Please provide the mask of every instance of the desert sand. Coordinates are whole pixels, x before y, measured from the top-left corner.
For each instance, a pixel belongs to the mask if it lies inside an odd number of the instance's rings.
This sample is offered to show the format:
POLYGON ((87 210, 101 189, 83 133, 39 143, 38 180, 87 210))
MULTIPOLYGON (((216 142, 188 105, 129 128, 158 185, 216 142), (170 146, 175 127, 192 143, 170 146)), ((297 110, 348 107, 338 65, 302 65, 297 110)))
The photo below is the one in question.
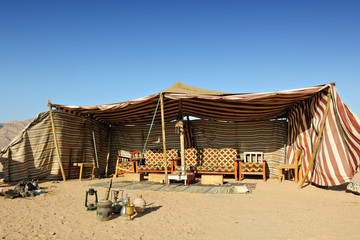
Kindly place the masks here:
MULTIPOLYGON (((301 190, 293 181, 285 181, 280 183, 275 179, 270 179, 264 182, 260 179, 243 179, 243 183, 256 183, 256 189, 250 194, 206 194, 179 192, 167 192, 136 190, 132 191, 132 197, 141 194, 147 203, 147 208, 144 213, 133 216, 133 221, 126 221, 126 217, 114 216, 111 220, 102 222, 97 219, 95 211, 87 211, 84 205, 85 199, 85 193, 94 183, 109 182, 109 179, 100 179, 80 181, 73 179, 65 182, 61 181, 40 182, 39 186, 46 189, 47 193, 34 197, 10 199, 0 197, 1 214, 0 219, 0 233, 1 239, 359 239, 359 233, 360 197, 351 193, 347 193, 343 190, 330 190, 316 187, 309 185, 301 190)), ((95 187, 101 199, 104 195, 107 188, 95 187)), ((4 191, 14 187, 2 185, 4 191)), ((122 177, 113 179, 113 182, 122 181, 122 177)))

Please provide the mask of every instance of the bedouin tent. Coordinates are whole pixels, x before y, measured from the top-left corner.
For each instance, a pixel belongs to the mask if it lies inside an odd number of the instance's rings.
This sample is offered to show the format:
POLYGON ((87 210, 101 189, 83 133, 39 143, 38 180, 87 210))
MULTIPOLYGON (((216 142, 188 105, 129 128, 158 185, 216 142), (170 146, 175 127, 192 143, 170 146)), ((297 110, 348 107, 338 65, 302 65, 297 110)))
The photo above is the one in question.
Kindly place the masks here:
POLYGON ((280 163, 294 163, 294 150, 303 149, 303 162, 301 169, 303 175, 307 173, 306 180, 322 186, 334 186, 351 181, 360 164, 360 120, 340 99, 333 83, 291 90, 263 93, 230 93, 201 89, 178 82, 159 93, 138 99, 118 103, 90 106, 73 106, 57 104, 50 105, 57 110, 53 112, 53 125, 50 116, 51 111, 39 114, 1 153, 0 157, 6 181, 12 181, 33 178, 61 179, 62 172, 68 178, 76 177, 78 170, 71 168, 71 163, 82 161, 95 161, 95 151, 99 164, 98 172, 104 175, 114 171, 116 156, 120 150, 142 150, 149 126, 160 98, 163 98, 164 121, 157 113, 147 148, 161 148, 163 143, 161 123, 164 123, 167 148, 179 148, 178 136, 174 132, 174 121, 177 117, 181 108, 182 115, 195 117, 189 123, 192 128, 196 148, 213 147, 235 147, 241 155, 244 151, 263 151, 268 164, 267 174, 271 177, 276 177, 276 168, 280 163), (53 131, 57 134, 59 154, 56 150, 53 131))

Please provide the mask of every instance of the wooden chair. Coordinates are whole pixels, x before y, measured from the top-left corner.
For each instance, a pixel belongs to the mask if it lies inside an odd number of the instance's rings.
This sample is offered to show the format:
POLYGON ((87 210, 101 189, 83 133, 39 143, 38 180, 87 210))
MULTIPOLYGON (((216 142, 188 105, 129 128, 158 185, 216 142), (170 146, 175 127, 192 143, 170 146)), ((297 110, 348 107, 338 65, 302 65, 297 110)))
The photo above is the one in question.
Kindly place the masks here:
POLYGON ((287 169, 289 174, 288 176, 290 177, 290 173, 292 173, 292 169, 294 171, 294 175, 295 181, 297 184, 299 178, 300 181, 301 179, 301 174, 300 170, 301 166, 301 154, 302 150, 300 149, 299 149, 295 151, 295 164, 286 164, 280 165, 277 167, 278 175, 279 182, 281 182, 281 177, 283 181, 285 177, 284 171, 287 169))
POLYGON ((264 153, 262 152, 244 152, 244 159, 239 165, 239 173, 240 181, 244 175, 261 175, 263 176, 263 180, 266 181, 266 162, 264 159, 264 153))
POLYGON ((141 159, 141 151, 131 151, 133 152, 128 152, 130 153, 130 157, 125 156, 121 156, 120 152, 117 157, 117 160, 115 168, 115 172, 114 177, 117 177, 118 174, 128 173, 132 173, 136 172, 136 161, 137 157, 140 157, 141 159))

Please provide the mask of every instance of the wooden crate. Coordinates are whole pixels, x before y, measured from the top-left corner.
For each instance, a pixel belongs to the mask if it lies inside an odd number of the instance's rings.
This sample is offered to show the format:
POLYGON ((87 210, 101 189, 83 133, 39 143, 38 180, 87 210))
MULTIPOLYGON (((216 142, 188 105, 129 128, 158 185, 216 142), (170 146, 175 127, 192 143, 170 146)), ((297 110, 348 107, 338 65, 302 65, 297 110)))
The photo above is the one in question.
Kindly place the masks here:
POLYGON ((160 182, 161 180, 165 182, 165 174, 159 174, 153 173, 149 173, 148 177, 148 181, 155 182, 160 182))
POLYGON ((144 173, 124 173, 124 177, 123 180, 126 181, 133 181, 135 180, 136 182, 143 181, 144 179, 144 173))
POLYGON ((201 184, 208 184, 223 185, 223 175, 203 175, 205 174, 201 175, 201 184))

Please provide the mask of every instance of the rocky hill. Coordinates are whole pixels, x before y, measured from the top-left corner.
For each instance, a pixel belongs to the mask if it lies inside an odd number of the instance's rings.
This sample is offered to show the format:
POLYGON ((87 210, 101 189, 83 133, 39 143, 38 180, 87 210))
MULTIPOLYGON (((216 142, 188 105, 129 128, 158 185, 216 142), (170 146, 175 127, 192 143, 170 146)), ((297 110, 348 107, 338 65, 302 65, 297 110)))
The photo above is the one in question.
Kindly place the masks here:
POLYGON ((33 120, 31 119, 27 119, 29 120, 21 121, 11 121, 4 123, 0 123, 0 150, 8 146, 8 145, 20 132, 26 126, 33 120))

